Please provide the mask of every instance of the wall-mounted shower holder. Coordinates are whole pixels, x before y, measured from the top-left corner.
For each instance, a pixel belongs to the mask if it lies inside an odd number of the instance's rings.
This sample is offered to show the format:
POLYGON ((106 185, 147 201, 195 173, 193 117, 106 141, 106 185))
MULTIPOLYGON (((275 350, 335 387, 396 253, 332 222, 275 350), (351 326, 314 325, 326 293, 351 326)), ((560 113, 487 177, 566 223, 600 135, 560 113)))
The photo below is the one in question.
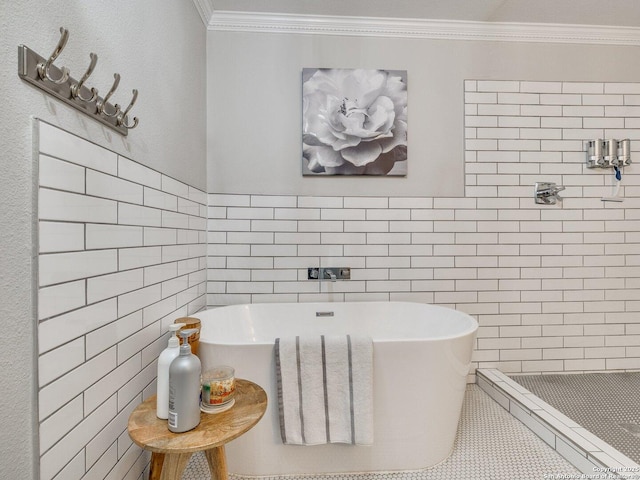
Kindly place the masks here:
POLYGON ((562 197, 557 194, 561 191, 566 187, 557 185, 552 182, 536 182, 534 192, 535 204, 555 205, 558 200, 562 201, 562 197))
POLYGON ((631 162, 630 153, 630 139, 624 139, 623 140, 609 139, 605 140, 601 139, 590 140, 585 143, 585 147, 587 156, 587 168, 608 168, 628 166, 631 162))

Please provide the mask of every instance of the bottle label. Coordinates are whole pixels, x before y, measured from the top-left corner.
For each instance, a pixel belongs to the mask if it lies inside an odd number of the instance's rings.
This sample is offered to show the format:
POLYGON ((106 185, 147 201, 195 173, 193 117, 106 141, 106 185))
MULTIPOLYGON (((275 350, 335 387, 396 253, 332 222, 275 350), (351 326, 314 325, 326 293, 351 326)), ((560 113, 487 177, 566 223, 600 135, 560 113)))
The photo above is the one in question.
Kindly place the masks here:
POLYGON ((177 412, 172 412, 170 411, 168 415, 168 423, 169 427, 173 428, 177 428, 178 424, 178 416, 177 412))

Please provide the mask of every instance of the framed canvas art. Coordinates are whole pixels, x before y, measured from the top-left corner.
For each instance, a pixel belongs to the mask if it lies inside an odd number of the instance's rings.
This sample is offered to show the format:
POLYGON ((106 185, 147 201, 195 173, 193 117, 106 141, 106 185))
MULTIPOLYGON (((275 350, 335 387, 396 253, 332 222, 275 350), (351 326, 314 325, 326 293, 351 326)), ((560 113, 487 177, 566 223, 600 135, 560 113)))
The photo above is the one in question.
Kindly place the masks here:
POLYGON ((407 176, 407 71, 388 70, 306 68, 303 70, 302 101, 302 147, 303 175, 354 175, 407 176))

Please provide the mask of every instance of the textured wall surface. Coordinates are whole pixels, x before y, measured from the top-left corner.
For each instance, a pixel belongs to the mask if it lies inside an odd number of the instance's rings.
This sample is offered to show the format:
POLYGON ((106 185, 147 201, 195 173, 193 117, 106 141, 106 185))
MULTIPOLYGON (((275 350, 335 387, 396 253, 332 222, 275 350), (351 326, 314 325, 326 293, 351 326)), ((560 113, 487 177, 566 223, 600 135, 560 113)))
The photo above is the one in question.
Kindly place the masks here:
POLYGON ((0 117, 0 152, 2 174, 0 178, 0 264, 2 268, 0 279, 0 323, 4 331, 12 331, 12 348, 0 352, 0 367, 5 373, 0 401, 3 411, 11 413, 0 418, 0 457, 12 460, 0 462, 0 478, 36 479, 38 457, 36 409, 36 379, 37 361, 35 345, 36 310, 35 267, 35 176, 37 171, 33 151, 33 117, 38 117, 198 188, 204 189, 205 155, 204 57, 205 29, 192 2, 169 3, 158 10, 155 2, 145 1, 86 2, 74 0, 69 2, 0 2, 0 27, 2 31, 0 58, 5 67, 0 72, 0 83, 3 93, 3 113, 0 117), (43 55, 50 55, 58 41, 60 26, 70 29, 69 42, 55 64, 70 67, 72 76, 79 78, 88 67, 90 51, 100 58, 89 83, 103 94, 110 88, 115 72, 122 74, 121 84, 113 99, 126 107, 134 87, 140 91, 138 102, 132 113, 140 118, 140 126, 124 138, 21 81, 17 74, 17 46, 23 43, 43 55))
POLYGON ((640 78, 640 65, 626 60, 635 56, 635 47, 608 45, 527 43, 521 42, 456 41, 394 38, 209 31, 207 35, 208 145, 208 191, 212 193, 338 196, 346 195, 365 196, 462 197, 464 193, 464 103, 463 92, 465 79, 514 79, 565 81, 604 81, 633 82, 640 78), (406 70, 408 77, 408 176, 392 178, 368 177, 305 177, 301 175, 301 137, 302 127, 301 72, 305 68, 376 68, 406 70))
POLYGON ((640 83, 465 81, 466 195, 462 198, 383 196, 209 195, 208 304, 287 301, 409 300, 450 306, 474 315, 481 323, 473 362, 479 367, 498 367, 505 372, 543 372, 640 369, 640 286, 638 282, 640 251, 640 179, 633 164, 623 172, 623 203, 602 203, 601 197, 611 195, 612 170, 587 170, 582 141, 597 138, 632 138, 632 156, 637 154, 640 129, 640 83), (533 187, 537 181, 553 181, 566 186, 563 202, 551 207, 534 204, 533 187), (352 280, 320 283, 306 280, 308 266, 351 267, 352 280))

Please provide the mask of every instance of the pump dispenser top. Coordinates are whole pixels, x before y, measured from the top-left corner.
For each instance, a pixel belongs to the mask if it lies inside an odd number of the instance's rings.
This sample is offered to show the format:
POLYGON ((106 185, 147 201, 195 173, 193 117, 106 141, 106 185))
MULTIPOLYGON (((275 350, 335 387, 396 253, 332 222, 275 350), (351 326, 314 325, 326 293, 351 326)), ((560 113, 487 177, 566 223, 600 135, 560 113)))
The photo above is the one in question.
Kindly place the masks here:
POLYGON ((170 335, 167 348, 162 351, 158 359, 157 378, 157 390, 156 413, 157 417, 163 419, 168 419, 169 393, 169 368, 171 363, 180 353, 179 347, 180 345, 177 333, 186 324, 182 323, 175 323, 169 326, 170 335))
POLYGON ((180 345, 180 341, 177 333, 180 329, 186 325, 187 324, 181 323, 175 323, 170 325, 169 326, 169 330, 171 333, 171 335, 168 342, 168 347, 179 347, 180 345))
POLYGON ((189 344, 188 340, 191 335, 196 333, 199 329, 187 329, 177 332, 182 338, 182 345, 180 345, 180 355, 189 355, 192 353, 190 344, 189 344))

